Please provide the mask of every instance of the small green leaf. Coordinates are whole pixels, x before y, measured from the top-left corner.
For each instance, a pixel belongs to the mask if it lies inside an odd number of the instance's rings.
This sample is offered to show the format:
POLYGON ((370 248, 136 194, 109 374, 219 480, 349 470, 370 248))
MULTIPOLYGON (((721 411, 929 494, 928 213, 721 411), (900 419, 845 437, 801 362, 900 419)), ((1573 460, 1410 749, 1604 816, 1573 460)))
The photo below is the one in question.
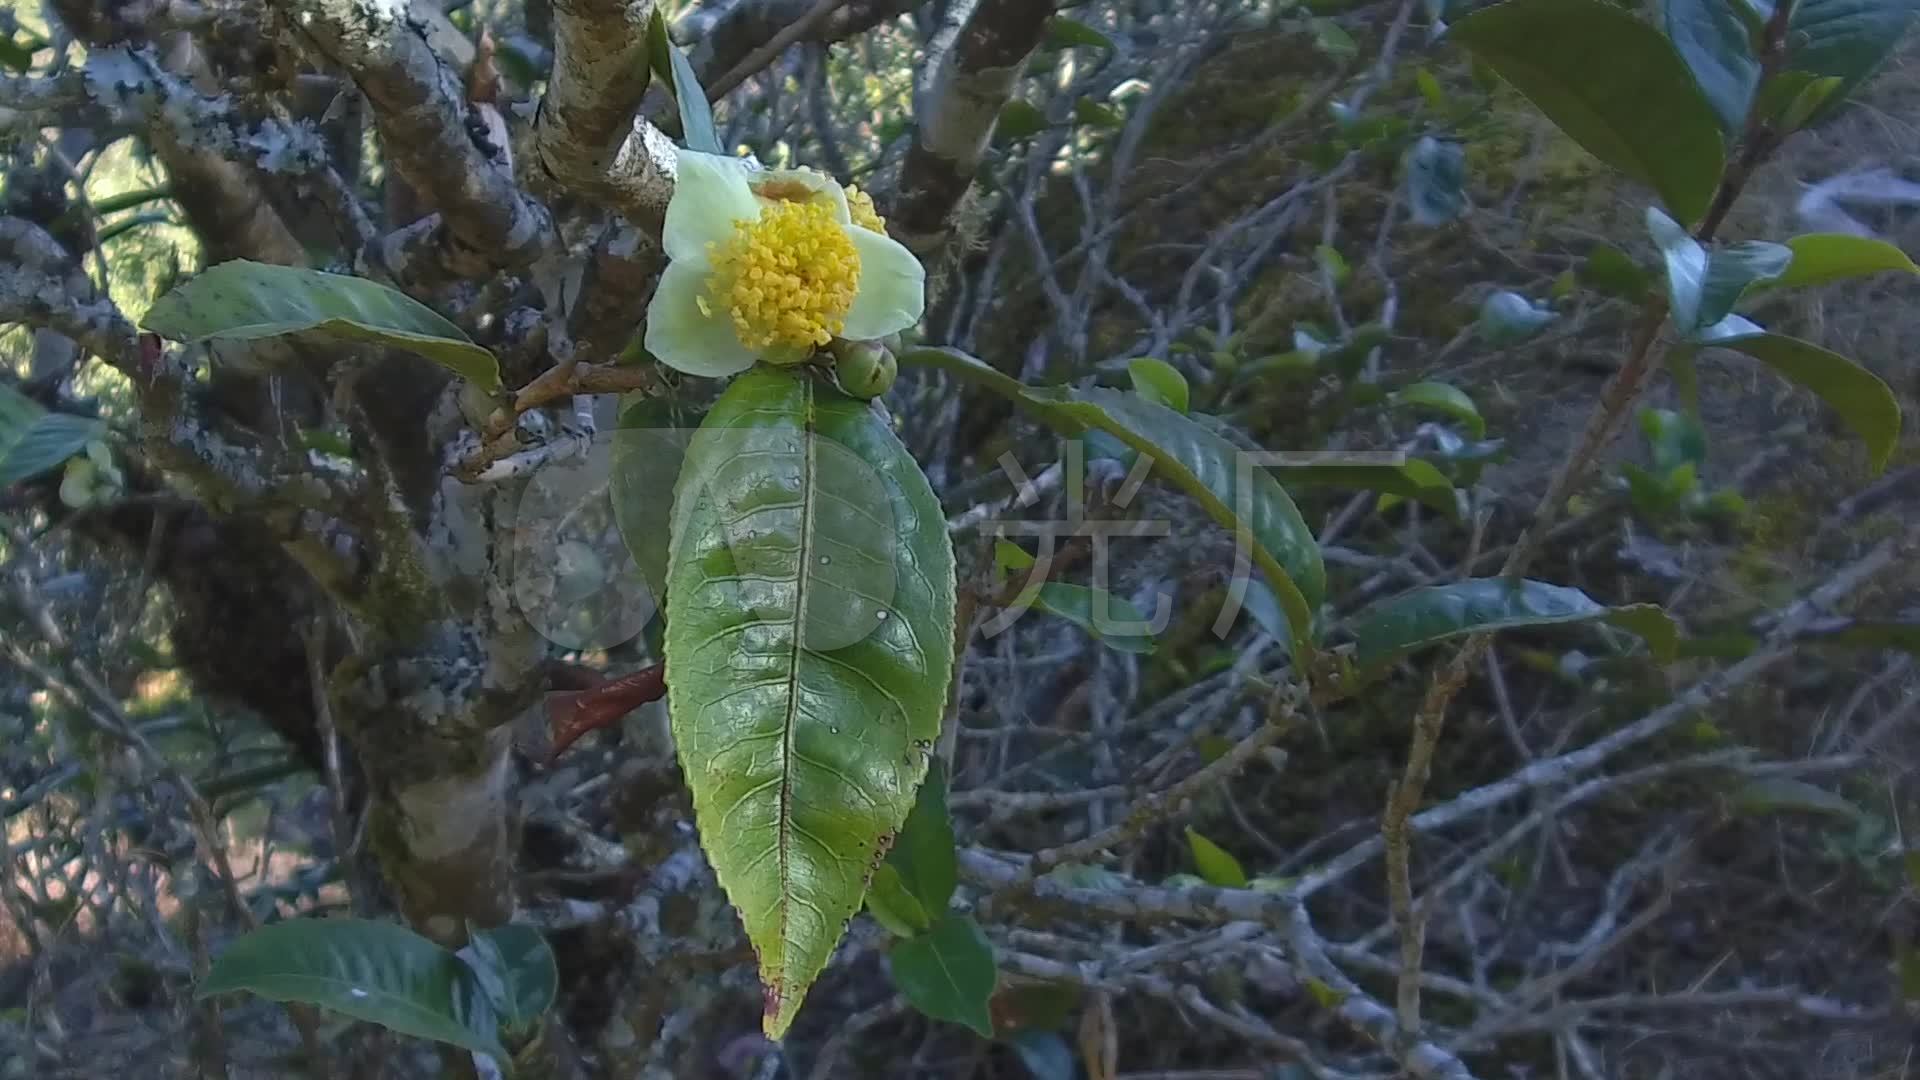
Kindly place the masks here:
POLYGON ((1703 280, 1696 327, 1715 324, 1731 313, 1733 307, 1750 287, 1776 279, 1786 270, 1793 257, 1791 250, 1784 245, 1767 242, 1741 242, 1714 249, 1709 256, 1707 272, 1703 280))
POLYGON ((1243 541, 1251 562, 1272 588, 1292 630, 1292 643, 1297 653, 1312 651, 1312 613, 1325 593, 1325 572, 1319 549, 1297 508, 1277 481, 1236 446, 1194 420, 1132 394, 1104 388, 1078 390, 1067 388, 1031 389, 974 358, 953 350, 925 348, 903 351, 900 364, 934 367, 1007 397, 1043 421, 1069 435, 1101 430, 1154 460, 1155 473, 1197 501, 1216 523, 1243 541))
POLYGON ((1790 20, 1788 39, 1788 70, 1840 79, 1840 84, 1825 99, 1811 120, 1817 122, 1836 111, 1850 94, 1885 63, 1899 45, 1917 10, 1911 0, 1796 0, 1790 20))
POLYGON ((1355 665, 1373 669, 1403 654, 1452 638, 1474 633, 1601 620, 1620 626, 1646 638, 1650 653, 1662 661, 1671 657, 1678 643, 1678 629, 1656 605, 1610 607, 1597 603, 1577 589, 1531 580, 1486 577, 1415 589, 1368 606, 1353 616, 1352 632, 1356 640, 1355 665))
POLYGON ((1823 233, 1801 235, 1788 240, 1785 246, 1793 252, 1791 262, 1782 274, 1756 287, 1771 289, 1823 285, 1828 283, 1886 271, 1920 274, 1920 267, 1898 247, 1880 240, 1848 234, 1823 233))
POLYGON ((1823 644, 1872 649, 1899 649, 1920 657, 1920 621, 1880 620, 1868 620, 1854 619, 1834 629, 1827 629, 1810 635, 1810 640, 1823 644))
POLYGON ((1555 318, 1552 311, 1536 305, 1525 297, 1511 291, 1499 290, 1488 295, 1480 309, 1477 325, 1477 330, 1484 341, 1491 345, 1500 346, 1518 343, 1535 335, 1555 318))
POLYGON ((1428 107, 1438 111, 1446 107, 1448 99, 1445 91, 1438 80, 1429 69, 1422 67, 1416 70, 1416 81, 1417 87, 1428 107))
POLYGON ((1648 207, 1645 214, 1647 228, 1664 260, 1672 321, 1683 334, 1691 334, 1706 324, 1700 321, 1703 293, 1708 266, 1708 252, 1678 223, 1657 208, 1648 207))
POLYGON ((1314 253, 1317 265, 1326 279, 1336 286, 1343 284, 1350 277, 1350 268, 1344 257, 1330 245, 1323 244, 1317 246, 1314 253))
POLYGON ((924 934, 898 942, 889 954, 889 966, 894 983, 911 1006, 933 1019, 963 1024, 987 1039, 994 1035, 989 1004, 997 978, 992 947, 977 924, 969 917, 950 913, 924 934))
POLYGON ((1058 582, 1046 582, 1022 597, 1036 609, 1067 619, 1088 632, 1092 637, 1117 651, 1140 654, 1151 653, 1156 645, 1147 620, 1130 602, 1105 590, 1058 582))
POLYGON ((1704 464, 1706 455, 1706 437, 1704 429, 1697 418, 1685 413, 1663 409, 1642 409, 1638 416, 1639 426, 1650 447, 1653 466, 1657 472, 1668 473, 1686 464, 1697 468, 1704 464))
POLYGON ((481 978, 482 986, 498 986, 502 992, 489 996, 496 1013, 504 1022, 520 1030, 527 1030, 541 1018, 554 1001, 558 988, 558 973, 554 954, 538 930, 522 924, 508 924, 493 929, 475 930, 470 934, 468 948, 461 957, 481 978))
POLYGON ((1309 20, 1309 27, 1314 39, 1315 47, 1327 55, 1336 58, 1347 58, 1357 54, 1358 46, 1352 35, 1330 18, 1316 17, 1309 20))
POLYGON ((1831 103, 1837 107, 1839 100, 1836 96, 1844 97, 1845 80, 1834 76, 1813 76, 1803 72, 1788 71, 1780 74, 1767 86, 1762 98, 1762 110, 1775 127, 1785 134, 1802 130, 1831 103))
POLYGON ((1752 49, 1752 34, 1730 0, 1667 0, 1662 4, 1666 32, 1706 98, 1720 118, 1723 131, 1734 135, 1744 131, 1747 117, 1760 76, 1760 64, 1752 49))
POLYGON ((884 863, 875 872, 865 896, 866 910, 886 929, 895 936, 906 938, 914 937, 931 927, 932 921, 924 907, 905 886, 897 869, 892 865, 884 863))
POLYGON ((368 279, 235 259, 209 268, 156 300, 144 320, 144 328, 170 339, 191 343, 213 340, 246 341, 304 332, 342 340, 370 342, 413 352, 430 359, 493 393, 501 388, 497 362, 490 352, 472 342, 460 328, 406 294, 368 279))
POLYGON ((197 989, 197 997, 244 991, 272 1000, 313 1004, 405 1034, 443 1042, 507 1060, 497 1036, 494 1013, 474 973, 451 952, 412 931, 394 924, 357 919, 296 919, 264 926, 233 941, 216 959, 197 989))
POLYGON ((1864 814, 1854 803, 1808 782, 1788 777, 1771 777, 1748 781, 1734 793, 1734 803, 1739 810, 1749 813, 1769 813, 1793 811, 1834 816, 1852 820, 1859 820, 1864 814))
POLYGON ((1303 465, 1279 465, 1280 477, 1286 486, 1301 484, 1374 491, 1398 497, 1412 498, 1452 518, 1459 519, 1460 506, 1453 484, 1432 463, 1416 458, 1407 458, 1401 464, 1303 465))
POLYGON ((915 802, 887 855, 886 864, 897 871, 902 885, 919 903, 923 911, 935 915, 946 911, 958 880, 955 839, 947 802, 948 787, 944 764, 936 756, 929 764, 927 776, 918 789, 915 802))
POLYGON ((1602 161, 1653 187, 1677 216, 1691 223, 1704 215, 1724 169, 1723 144, 1716 116, 1671 44, 1658 30, 1617 6, 1597 0, 1506 0, 1475 12, 1455 23, 1450 34, 1542 110, 1569 137, 1602 161))
POLYGON ((1873 470, 1882 471, 1896 446, 1902 425, 1899 401, 1885 382, 1863 367, 1838 354, 1799 339, 1773 333, 1752 333, 1712 339, 1712 346, 1739 351, 1768 365, 1782 376, 1819 396, 1867 445, 1873 470))
POLYGON ((1339 1009, 1345 1003, 1346 995, 1331 985, 1317 978, 1309 977, 1305 982, 1309 994, 1322 1009, 1331 1011, 1339 1009))
POLYGON ((1456 218, 1466 209, 1466 161, 1464 149, 1459 143, 1440 139, 1427 135, 1420 138, 1408 152, 1405 169, 1405 183, 1411 220, 1417 226, 1434 227, 1456 218))
POLYGON ((1036 563, 1036 557, 1014 542, 1000 538, 995 543, 995 551, 996 565, 1002 570, 1020 570, 1032 568, 1036 563))
POLYGON ((1104 128, 1119 128, 1125 120, 1122 114, 1112 107, 1083 96, 1074 102, 1074 113, 1076 120, 1089 126, 1104 128))
POLYGON ((1088 47, 1112 51, 1116 46, 1108 35, 1083 22, 1063 16, 1055 15, 1048 20, 1047 29, 1049 43, 1057 48, 1088 47))
POLYGON ((1396 407, 1428 410, 1438 412, 1460 423, 1477 439, 1486 437, 1486 424, 1471 397, 1451 384, 1437 381, 1422 381, 1407 386, 1389 396, 1389 404, 1396 407))
POLYGON ((1047 128, 1048 123, 1044 112, 1029 102, 1016 98, 1007 102, 1001 109, 996 122, 995 135, 1011 140, 1028 138, 1047 128))
POLYGON ((1145 398, 1184 414, 1189 411, 1190 391, 1187 381, 1178 369, 1163 361, 1148 356, 1128 361, 1128 371, 1135 392, 1145 398))
POLYGON ((97 419, 47 411, 36 402, 7 386, 0 385, 0 491, 20 482, 61 467, 67 460, 84 451, 90 443, 105 436, 106 425, 97 419))
POLYGON ((666 81, 671 88, 680 120, 682 140, 688 149, 713 154, 724 154, 716 129, 710 103, 694 69, 682 51, 672 43, 662 9, 656 7, 650 22, 648 43, 653 75, 666 81))
POLYGON ((1207 883, 1218 887, 1231 888, 1246 888, 1249 879, 1240 864, 1232 855, 1189 826, 1185 830, 1185 835, 1199 875, 1207 883))
POLYGON ((1637 302, 1644 297, 1650 287, 1652 276, 1632 258, 1617 248, 1605 243, 1597 243, 1578 270, 1580 280, 1598 291, 1637 302))

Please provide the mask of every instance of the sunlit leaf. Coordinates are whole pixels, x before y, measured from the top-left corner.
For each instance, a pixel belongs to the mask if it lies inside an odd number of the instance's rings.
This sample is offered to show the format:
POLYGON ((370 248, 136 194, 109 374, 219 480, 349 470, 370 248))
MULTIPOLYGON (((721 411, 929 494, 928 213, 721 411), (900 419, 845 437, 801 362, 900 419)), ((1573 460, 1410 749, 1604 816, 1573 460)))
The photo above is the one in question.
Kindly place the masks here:
POLYGON ((1189 412, 1190 390, 1187 381, 1178 369, 1163 361, 1148 356, 1128 361, 1128 371, 1134 390, 1143 397, 1181 413, 1189 412))
POLYGON ((725 153, 718 137, 710 104, 695 71, 682 50, 672 43, 662 9, 655 7, 649 26, 649 55, 653 76, 665 80, 671 88, 677 108, 683 142, 688 149, 713 154, 725 153))
POLYGON ((1228 888, 1246 888, 1248 878, 1240 863, 1229 853, 1189 826, 1184 831, 1196 867, 1201 878, 1210 885, 1228 888))
POLYGON ((342 340, 369 342, 410 351, 430 359, 491 392, 501 387, 497 363, 492 353, 472 342, 460 328, 404 293, 370 280, 300 268, 234 260, 211 267, 157 299, 147 313, 143 327, 166 338, 191 343, 206 341, 247 341, 305 332, 342 340))
POLYGON ((792 370, 760 367, 737 378, 711 410, 689 446, 673 505, 665 645, 674 743, 693 798, 702 845, 758 953, 769 1037, 780 1038, 859 905, 885 843, 905 821, 937 737, 952 669, 954 562, 944 518, 923 474, 883 420, 867 406, 792 370))

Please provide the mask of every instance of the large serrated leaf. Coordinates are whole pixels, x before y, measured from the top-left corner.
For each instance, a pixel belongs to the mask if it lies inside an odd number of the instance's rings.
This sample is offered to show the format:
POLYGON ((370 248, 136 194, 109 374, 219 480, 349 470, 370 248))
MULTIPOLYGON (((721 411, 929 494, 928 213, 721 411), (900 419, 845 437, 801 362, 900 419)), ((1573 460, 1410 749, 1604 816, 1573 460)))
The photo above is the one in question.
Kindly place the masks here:
POLYGON ((1268 582, 1287 617, 1297 655, 1311 650, 1313 614, 1325 593, 1325 572, 1317 542, 1282 486, 1250 455, 1195 420, 1131 394, 1109 389, 1029 388, 973 358, 951 350, 928 348, 904 351, 899 360, 904 365, 933 366, 1007 397, 1065 434, 1100 431, 1153 460, 1155 474, 1199 502, 1213 520, 1235 536, 1238 545, 1268 582))
POLYGON ((1487 577, 1415 589, 1366 607, 1354 616, 1355 664, 1363 669, 1374 668, 1400 655, 1454 637, 1481 632, 1604 620, 1643 636, 1655 658, 1671 658, 1677 645, 1678 631, 1670 618, 1654 605, 1605 606, 1593 600, 1578 589, 1530 580, 1487 577))
POLYGON ((1658 30, 1618 7, 1598 0, 1507 0, 1478 11, 1455 23, 1450 34, 1536 105, 1555 125, 1595 157, 1654 188, 1677 217, 1690 223, 1704 215, 1725 165, 1719 120, 1671 44, 1658 30))
POLYGON ((668 571, 666 652, 673 734, 694 802, 703 847, 756 948, 766 996, 765 1030, 780 1038, 859 905, 886 843, 908 815, 940 725, 953 662, 954 564, 944 520, 924 475, 872 408, 792 371, 761 368, 739 377, 715 405, 690 444, 675 496, 668 571))
POLYGON ((96 419, 49 412, 32 400, 5 386, 0 386, 0 491, 19 482, 58 468, 70 458, 84 450, 89 442, 102 438, 106 431, 105 424, 96 419))
POLYGON ((490 352, 471 341, 460 328, 406 294, 368 279, 235 259, 209 268, 156 300, 143 322, 144 328, 169 339, 191 343, 213 340, 245 341, 308 332, 345 340, 371 342, 414 352, 466 378, 490 393, 501 388, 497 362, 490 352))
POLYGON ((216 959, 197 989, 198 996, 245 991, 273 1000, 314 1004, 409 1035, 435 1040, 507 1060, 497 1036, 495 1015, 477 978, 456 955, 412 931, 394 924, 358 919, 299 919, 264 926, 235 940, 216 959))

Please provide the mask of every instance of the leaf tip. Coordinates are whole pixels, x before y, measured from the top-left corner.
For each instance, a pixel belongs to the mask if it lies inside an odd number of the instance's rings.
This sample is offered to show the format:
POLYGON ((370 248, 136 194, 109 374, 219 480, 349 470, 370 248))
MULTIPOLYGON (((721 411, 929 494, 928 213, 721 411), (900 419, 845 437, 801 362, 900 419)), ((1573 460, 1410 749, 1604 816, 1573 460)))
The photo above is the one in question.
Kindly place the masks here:
POLYGON ((763 1005, 762 1031, 767 1038, 776 1042, 783 1040, 798 1010, 801 998, 787 993, 784 980, 770 979, 763 972, 762 977, 763 1005))

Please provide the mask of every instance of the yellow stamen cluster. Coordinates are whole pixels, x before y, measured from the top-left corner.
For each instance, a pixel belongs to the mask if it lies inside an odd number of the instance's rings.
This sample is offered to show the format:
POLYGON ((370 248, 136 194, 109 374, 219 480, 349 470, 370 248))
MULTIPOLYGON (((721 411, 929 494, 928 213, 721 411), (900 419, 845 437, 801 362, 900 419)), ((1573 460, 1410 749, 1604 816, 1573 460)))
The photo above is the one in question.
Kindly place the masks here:
POLYGON ((856 186, 849 185, 845 190, 851 219, 853 224, 879 234, 885 235, 885 220, 877 211, 874 201, 870 195, 856 186))
POLYGON ((742 344, 757 351, 774 351, 790 355, 828 344, 842 330, 857 289, 860 266, 858 253, 844 226, 835 219, 829 206, 821 202, 779 201, 764 205, 758 219, 734 222, 734 235, 723 243, 708 246, 713 272, 706 285, 715 305, 730 315, 742 344))

